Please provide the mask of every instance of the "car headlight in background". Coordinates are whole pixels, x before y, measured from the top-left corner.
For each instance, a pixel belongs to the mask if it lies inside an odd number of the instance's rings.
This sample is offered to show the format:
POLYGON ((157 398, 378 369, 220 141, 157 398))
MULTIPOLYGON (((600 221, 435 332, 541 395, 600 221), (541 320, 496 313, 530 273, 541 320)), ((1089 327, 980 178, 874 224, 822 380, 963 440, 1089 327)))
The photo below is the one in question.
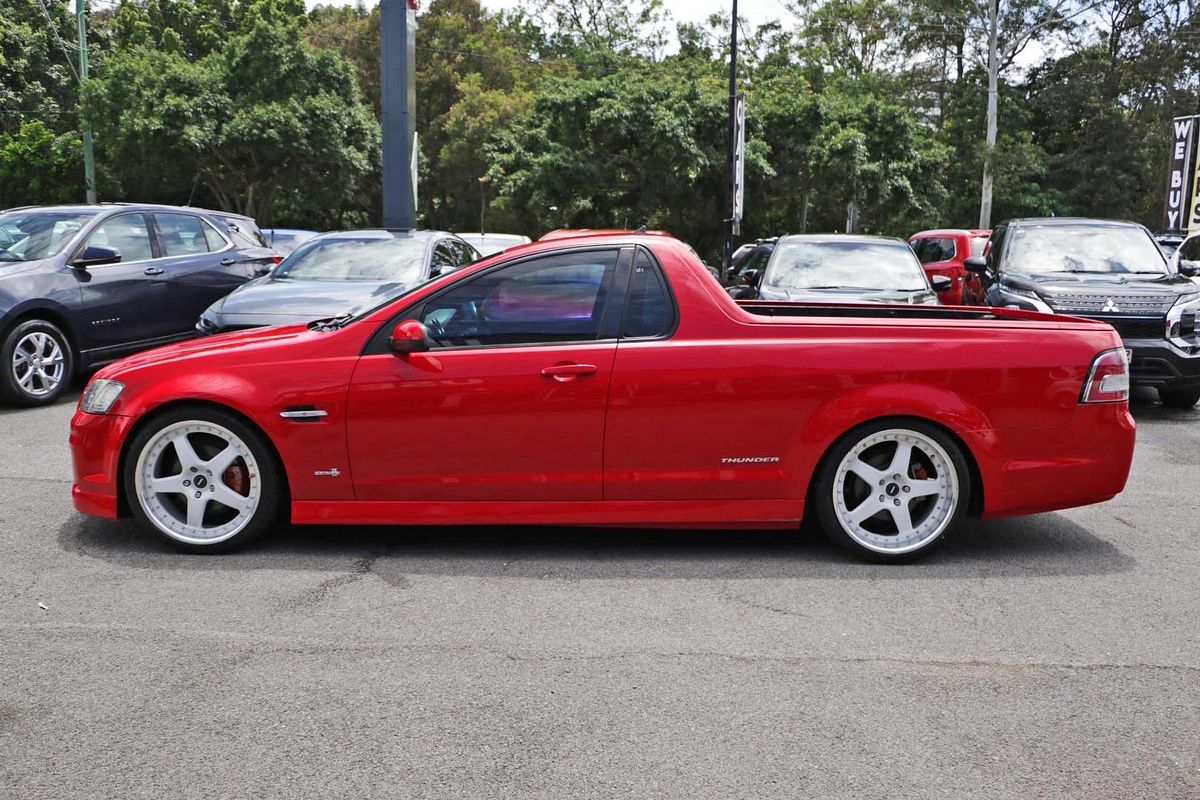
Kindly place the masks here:
POLYGON ((1005 305, 1024 310, 1031 310, 1049 314, 1055 313, 1038 293, 1032 290, 1017 287, 1003 283, 998 287, 1005 305))
POLYGON ((1191 354, 1200 353, 1200 337, 1197 328, 1197 316, 1200 311, 1200 295, 1192 294, 1181 297, 1168 312, 1166 323, 1166 337, 1191 354))
POLYGON ((97 379, 89 383, 80 403, 81 410, 87 413, 98 414, 106 414, 125 387, 123 383, 114 380, 102 379, 97 379))

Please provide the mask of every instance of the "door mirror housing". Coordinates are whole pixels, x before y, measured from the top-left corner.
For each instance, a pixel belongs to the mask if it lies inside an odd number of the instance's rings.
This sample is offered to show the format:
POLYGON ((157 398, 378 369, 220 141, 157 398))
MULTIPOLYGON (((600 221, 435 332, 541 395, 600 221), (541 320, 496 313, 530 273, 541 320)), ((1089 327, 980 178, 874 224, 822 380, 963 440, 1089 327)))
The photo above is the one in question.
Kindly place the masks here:
POLYGON ((392 353, 399 356, 404 356, 414 353, 427 351, 429 347, 428 333, 426 327, 419 321, 410 319, 398 323, 393 330, 392 336, 388 340, 388 346, 392 353))
POLYGON ((742 273, 740 279, 740 283, 746 286, 756 286, 759 278, 759 270, 755 269, 749 269, 742 273))
POLYGON ((964 264, 965 269, 971 272, 978 273, 983 273, 987 271, 987 262, 985 258, 976 256, 965 259, 964 264))
POLYGON ((1200 262, 1188 260, 1181 260, 1178 264, 1178 268, 1181 275, 1190 278, 1200 276, 1200 262))
POLYGON ((117 263, 121 262, 121 253, 114 248, 96 245, 88 245, 80 255, 71 262, 72 267, 82 268, 117 263))
POLYGON ((930 280, 933 290, 938 293, 942 293, 952 289, 953 281, 948 277, 940 275, 936 275, 931 277, 930 280))

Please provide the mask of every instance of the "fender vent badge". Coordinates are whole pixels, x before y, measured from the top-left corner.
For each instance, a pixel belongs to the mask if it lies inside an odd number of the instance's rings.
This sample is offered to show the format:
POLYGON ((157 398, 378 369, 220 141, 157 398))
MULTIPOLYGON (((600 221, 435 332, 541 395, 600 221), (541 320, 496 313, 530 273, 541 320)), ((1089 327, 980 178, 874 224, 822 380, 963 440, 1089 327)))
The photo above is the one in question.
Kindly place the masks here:
POLYGON ((331 477, 335 478, 340 477, 341 473, 339 469, 335 467, 328 470, 318 470, 314 472, 314 476, 319 477, 331 477))

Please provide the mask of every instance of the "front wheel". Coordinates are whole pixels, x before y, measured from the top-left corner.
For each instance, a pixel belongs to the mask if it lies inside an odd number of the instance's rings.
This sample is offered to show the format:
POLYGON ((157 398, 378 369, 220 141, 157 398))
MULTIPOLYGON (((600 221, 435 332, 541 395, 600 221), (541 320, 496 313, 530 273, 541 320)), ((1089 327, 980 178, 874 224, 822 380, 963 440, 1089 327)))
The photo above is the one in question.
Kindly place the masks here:
POLYGON ((1160 389, 1159 394, 1163 405, 1171 408, 1184 410, 1189 409, 1196 405, 1200 400, 1200 387, 1195 388, 1166 390, 1160 389))
POLYGON ((884 421, 863 425, 838 441, 821 462, 810 498, 823 531, 838 544, 863 559, 878 562, 904 562, 925 554, 941 543, 965 515, 970 495, 970 473, 960 445, 938 428, 916 420, 884 421))
POLYGON ((55 324, 42 320, 35 319, 23 322, 13 328, 4 338, 0 348, 3 370, 0 374, 0 394, 13 403, 24 406, 46 405, 58 399, 70 384, 74 369, 74 354, 64 333, 55 324))
POLYGON ((232 414, 213 409, 184 409, 173 410, 153 420, 134 437, 125 460, 124 483, 129 504, 137 518, 177 549, 195 553, 227 552, 246 545, 266 530, 276 520, 283 495, 283 472, 263 435, 232 414))

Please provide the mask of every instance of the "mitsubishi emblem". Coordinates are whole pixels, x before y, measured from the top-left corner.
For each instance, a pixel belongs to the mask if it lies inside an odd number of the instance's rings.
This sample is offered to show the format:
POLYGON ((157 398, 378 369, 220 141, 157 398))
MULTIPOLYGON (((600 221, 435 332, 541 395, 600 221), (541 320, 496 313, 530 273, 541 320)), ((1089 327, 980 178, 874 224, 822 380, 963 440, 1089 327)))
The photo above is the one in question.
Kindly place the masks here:
POLYGON ((1116 313, 1120 312, 1120 309, 1115 302, 1113 298, 1107 298, 1105 303, 1101 310, 1102 312, 1109 313, 1116 313))

